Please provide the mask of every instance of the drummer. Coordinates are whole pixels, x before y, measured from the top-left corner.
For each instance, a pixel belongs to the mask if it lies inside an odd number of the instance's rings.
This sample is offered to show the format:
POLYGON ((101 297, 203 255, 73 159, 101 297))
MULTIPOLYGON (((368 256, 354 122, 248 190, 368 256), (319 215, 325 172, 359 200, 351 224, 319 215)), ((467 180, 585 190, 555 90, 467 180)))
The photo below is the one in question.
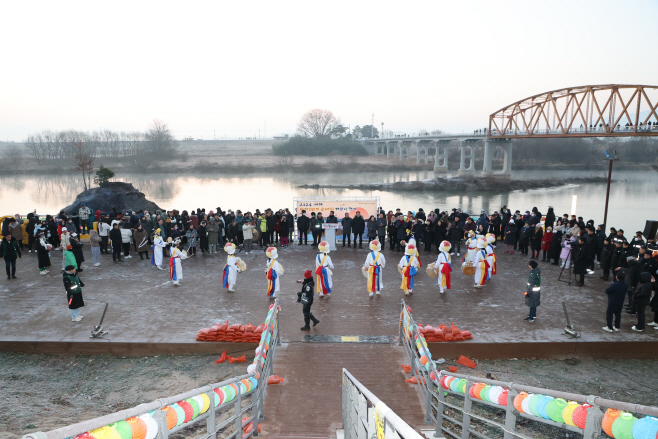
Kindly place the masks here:
POLYGON ((364 275, 367 279, 367 289, 371 300, 374 294, 380 295, 380 292, 383 287, 382 274, 383 268, 385 267, 386 261, 384 256, 381 252, 381 244, 379 240, 375 239, 370 242, 369 246, 371 250, 366 259, 365 264, 362 268, 364 275))
POLYGON ((469 236, 466 242, 468 250, 461 264, 464 265, 469 262, 473 264, 475 261, 477 250, 477 239, 475 235, 475 231, 469 229, 468 236, 469 236))
POLYGON ((443 241, 440 246, 440 252, 434 267, 438 275, 438 284, 440 288, 440 293, 443 294, 445 289, 451 289, 451 273, 452 269, 450 261, 450 253, 451 245, 449 241, 443 241))

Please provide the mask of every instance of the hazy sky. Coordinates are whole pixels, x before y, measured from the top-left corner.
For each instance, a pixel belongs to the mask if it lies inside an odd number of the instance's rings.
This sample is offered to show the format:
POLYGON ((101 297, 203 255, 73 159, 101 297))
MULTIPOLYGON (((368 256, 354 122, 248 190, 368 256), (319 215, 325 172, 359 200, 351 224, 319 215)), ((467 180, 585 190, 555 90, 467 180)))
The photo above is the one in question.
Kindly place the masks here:
POLYGON ((368 124, 374 111, 376 125, 400 132, 439 128, 451 132, 486 127, 489 115, 501 107, 528 96, 568 86, 610 83, 658 85, 658 1, 427 1, 237 2, 57 1, 3 2, 0 38, 0 140, 19 140, 42 129, 144 130, 155 117, 167 122, 178 137, 213 138, 213 129, 220 136, 264 136, 295 131, 299 116, 311 108, 329 109, 347 125, 368 124))

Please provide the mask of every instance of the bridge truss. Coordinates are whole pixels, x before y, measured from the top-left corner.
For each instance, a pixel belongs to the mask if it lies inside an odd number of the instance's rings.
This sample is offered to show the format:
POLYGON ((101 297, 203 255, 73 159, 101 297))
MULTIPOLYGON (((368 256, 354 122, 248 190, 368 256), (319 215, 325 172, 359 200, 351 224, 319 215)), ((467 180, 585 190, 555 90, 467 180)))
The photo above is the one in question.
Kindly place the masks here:
POLYGON ((507 106, 490 115, 488 137, 493 139, 498 138, 521 138, 536 137, 541 138, 564 137, 615 137, 638 136, 658 136, 658 86, 634 85, 614 85, 595 85, 560 89, 529 97, 507 106))

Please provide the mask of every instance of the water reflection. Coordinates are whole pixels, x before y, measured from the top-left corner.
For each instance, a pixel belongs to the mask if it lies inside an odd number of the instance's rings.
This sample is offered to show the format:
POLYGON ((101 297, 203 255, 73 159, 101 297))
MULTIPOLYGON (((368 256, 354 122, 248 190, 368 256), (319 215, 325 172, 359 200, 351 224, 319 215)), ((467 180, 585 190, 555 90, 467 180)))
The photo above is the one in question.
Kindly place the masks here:
MULTIPOLYGON (((173 176, 169 174, 121 175, 115 180, 131 182, 150 199, 163 207, 184 210, 200 208, 213 209, 217 207, 247 210, 292 207, 292 197, 313 196, 320 197, 343 196, 379 196, 383 207, 392 210, 398 207, 404 210, 463 207, 476 214, 482 209, 491 212, 507 204, 510 209, 529 210, 535 205, 544 213, 548 205, 555 206, 556 214, 571 213, 571 195, 578 195, 577 213, 586 219, 593 218, 597 223, 602 221, 605 192, 605 183, 502 193, 469 193, 451 194, 439 192, 409 192, 399 193, 345 189, 298 189, 299 184, 353 184, 392 183, 398 181, 415 181, 433 178, 433 172, 418 172, 315 174, 273 174, 243 177, 216 175, 173 176)), ((70 204, 83 189, 82 180, 77 174, 42 176, 0 177, 0 204, 3 208, 0 215, 19 212, 24 213, 37 209, 40 213, 53 213, 70 204)), ((619 225, 628 230, 643 230, 645 219, 658 219, 658 212, 654 207, 655 188, 658 183, 658 173, 622 171, 613 174, 617 182, 612 185, 608 223, 619 225)), ((574 175, 574 171, 515 171, 515 178, 568 178, 574 175)), ((600 171, 579 171, 578 176, 601 175, 600 171)))

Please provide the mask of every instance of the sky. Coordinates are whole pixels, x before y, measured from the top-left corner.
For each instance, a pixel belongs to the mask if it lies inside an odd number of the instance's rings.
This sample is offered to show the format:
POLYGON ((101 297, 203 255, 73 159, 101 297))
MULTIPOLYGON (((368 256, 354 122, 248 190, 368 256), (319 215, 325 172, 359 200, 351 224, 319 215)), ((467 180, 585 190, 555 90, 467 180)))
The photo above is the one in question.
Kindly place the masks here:
POLYGON ((154 118, 167 122, 177 138, 267 137, 295 131, 300 115, 313 108, 329 109, 347 126, 370 124, 373 112, 376 127, 399 133, 438 129, 453 133, 486 127, 490 113, 525 97, 569 86, 612 83, 658 85, 658 59, 654 48, 658 32, 658 1, 635 1, 527 1, 434 1, 231 2, 223 1, 4 2, 0 9, 0 141, 19 141, 42 130, 87 130, 144 131, 154 118))

